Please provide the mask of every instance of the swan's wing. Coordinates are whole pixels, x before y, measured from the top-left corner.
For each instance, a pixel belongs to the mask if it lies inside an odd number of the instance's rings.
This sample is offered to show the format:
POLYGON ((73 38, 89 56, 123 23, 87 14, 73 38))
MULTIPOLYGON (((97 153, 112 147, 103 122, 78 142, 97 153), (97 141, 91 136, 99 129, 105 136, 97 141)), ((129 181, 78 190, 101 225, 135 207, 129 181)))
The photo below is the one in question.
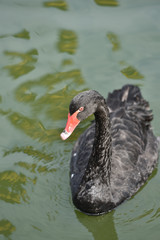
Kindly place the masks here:
POLYGON ((121 202, 123 202, 126 198, 130 198, 144 183, 152 172, 155 167, 157 163, 158 155, 158 142, 156 138, 153 134, 150 124, 153 118, 152 111, 150 110, 148 102, 144 100, 138 87, 129 85, 125 85, 121 90, 116 90, 112 93, 110 93, 106 101, 110 109, 112 132, 112 144, 113 142, 112 150, 112 163, 110 180, 114 204, 117 205, 121 202))
POLYGON ((156 138, 150 129, 147 134, 147 142, 144 150, 135 141, 129 141, 124 145, 119 145, 114 142, 116 145, 113 149, 110 181, 111 183, 111 192, 113 201, 116 207, 118 205, 126 199, 129 198, 136 193, 139 189, 146 181, 156 166, 158 157, 158 142, 156 138), (138 155, 136 160, 136 155, 138 155))
POLYGON ((152 119, 152 113, 148 107, 143 99, 136 104, 127 104, 111 114, 112 138, 112 161, 110 181, 111 181, 111 186, 114 204, 117 205, 124 201, 126 198, 130 198, 144 183, 152 172, 156 165, 158 157, 158 143, 157 139, 153 134, 152 130, 150 126, 150 122, 152 119))

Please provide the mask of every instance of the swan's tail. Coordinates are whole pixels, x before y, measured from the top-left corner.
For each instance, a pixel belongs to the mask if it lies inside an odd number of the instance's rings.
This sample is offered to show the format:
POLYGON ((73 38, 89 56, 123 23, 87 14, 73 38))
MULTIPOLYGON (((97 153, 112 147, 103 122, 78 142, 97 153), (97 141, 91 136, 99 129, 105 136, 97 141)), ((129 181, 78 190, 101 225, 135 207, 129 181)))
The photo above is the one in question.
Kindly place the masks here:
POLYGON ((125 113, 129 115, 132 119, 139 119, 139 121, 142 125, 146 126, 150 126, 150 122, 152 121, 153 117, 152 111, 151 111, 149 107, 149 103, 142 97, 139 87, 132 85, 125 85, 121 89, 113 91, 113 93, 109 93, 107 100, 107 104, 109 108, 110 112, 114 112, 119 109, 122 108, 126 109, 125 110, 125 113))
POLYGON ((106 99, 108 107, 113 111, 123 106, 127 103, 134 104, 143 100, 144 100, 141 94, 140 90, 137 86, 131 85, 128 84, 128 85, 123 86, 122 89, 116 90, 115 90, 111 93, 109 93, 107 100, 106 99))

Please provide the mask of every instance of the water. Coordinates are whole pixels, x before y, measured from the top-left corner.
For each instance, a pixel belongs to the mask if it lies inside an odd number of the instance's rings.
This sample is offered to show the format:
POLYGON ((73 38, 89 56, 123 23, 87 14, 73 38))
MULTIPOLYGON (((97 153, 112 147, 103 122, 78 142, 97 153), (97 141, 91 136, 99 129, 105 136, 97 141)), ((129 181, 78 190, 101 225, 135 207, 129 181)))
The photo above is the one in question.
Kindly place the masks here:
POLYGON ((79 134, 89 125, 89 121, 82 122, 68 141, 62 142, 59 136, 65 125, 68 111, 68 106, 72 97, 79 92, 86 89, 97 89, 102 95, 107 96, 108 92, 127 83, 139 85, 145 98, 149 101, 154 113, 153 129, 156 135, 160 135, 159 125, 160 113, 160 97, 159 93, 160 85, 159 77, 160 73, 160 0, 138 0, 134 1, 128 0, 80 0, 53 1, 35 0, 0 0, 0 135, 0 239, 24 240, 65 239, 107 240, 150 239, 158 240, 160 233, 159 227, 160 215, 160 190, 159 186, 160 178, 159 168, 156 169, 146 184, 133 198, 126 202, 110 213, 99 217, 89 217, 76 210, 72 203, 69 182, 69 165, 71 149, 79 134))

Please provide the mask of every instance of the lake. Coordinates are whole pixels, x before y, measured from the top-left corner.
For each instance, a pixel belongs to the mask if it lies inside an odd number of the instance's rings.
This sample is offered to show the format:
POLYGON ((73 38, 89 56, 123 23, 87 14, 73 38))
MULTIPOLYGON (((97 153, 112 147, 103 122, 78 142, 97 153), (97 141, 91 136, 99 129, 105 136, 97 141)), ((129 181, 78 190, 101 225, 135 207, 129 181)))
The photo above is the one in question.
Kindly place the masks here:
POLYGON ((0 134, 0 239, 23 240, 76 240, 135 240, 159 240, 160 232, 159 226, 160 218, 160 173, 158 165, 147 182, 136 195, 109 213, 98 217, 88 216, 78 211, 72 203, 69 181, 69 165, 72 148, 74 143, 79 136, 90 124, 92 117, 81 123, 69 139, 65 141, 60 140, 60 134, 65 127, 69 104, 73 96, 86 89, 95 89, 106 97, 113 89, 120 88, 125 84, 134 84, 140 87, 143 95, 149 102, 154 114, 154 119, 152 123, 153 130, 156 136, 160 136, 160 49, 160 0, 154 0, 78 0, 45 0, 0 0, 0 134))

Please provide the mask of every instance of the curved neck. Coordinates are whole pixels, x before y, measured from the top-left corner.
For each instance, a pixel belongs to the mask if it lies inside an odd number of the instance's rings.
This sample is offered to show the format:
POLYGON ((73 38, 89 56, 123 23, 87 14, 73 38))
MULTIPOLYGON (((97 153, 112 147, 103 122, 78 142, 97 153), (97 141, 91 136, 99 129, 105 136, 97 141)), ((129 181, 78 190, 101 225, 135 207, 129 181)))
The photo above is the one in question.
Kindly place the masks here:
POLYGON ((87 170, 89 178, 96 178, 96 175, 98 175, 102 182, 105 182, 109 184, 109 179, 110 171, 112 150, 111 135, 110 130, 111 132, 109 113, 107 106, 104 99, 103 104, 99 105, 94 115, 95 115, 95 137, 92 152, 88 163, 87 170), (91 174, 92 176, 89 175, 91 174))

